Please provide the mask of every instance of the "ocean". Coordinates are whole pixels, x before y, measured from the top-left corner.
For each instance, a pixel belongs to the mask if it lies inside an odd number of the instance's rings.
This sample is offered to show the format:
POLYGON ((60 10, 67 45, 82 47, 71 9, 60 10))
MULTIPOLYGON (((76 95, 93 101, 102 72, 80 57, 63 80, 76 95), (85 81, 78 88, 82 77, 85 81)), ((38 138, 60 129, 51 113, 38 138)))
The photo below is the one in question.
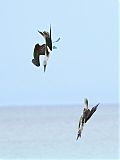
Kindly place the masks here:
POLYGON ((118 105, 106 105, 100 104, 97 110, 91 118, 85 125, 82 133, 82 137, 76 141, 78 125, 79 119, 82 113, 83 108, 82 105, 71 105, 66 106, 62 105, 46 106, 18 106, 0 107, 0 160, 5 159, 33 159, 48 160, 46 159, 78 160, 76 159, 82 160, 89 159, 93 160, 96 159, 103 160, 107 159, 116 160, 120 158, 119 155, 119 112, 118 105))

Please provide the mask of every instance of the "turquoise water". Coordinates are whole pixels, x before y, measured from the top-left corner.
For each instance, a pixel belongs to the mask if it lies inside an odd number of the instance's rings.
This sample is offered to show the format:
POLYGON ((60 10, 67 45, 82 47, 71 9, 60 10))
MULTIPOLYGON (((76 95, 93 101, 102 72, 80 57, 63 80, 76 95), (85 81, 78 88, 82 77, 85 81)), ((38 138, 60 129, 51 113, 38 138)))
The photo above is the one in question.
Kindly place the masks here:
POLYGON ((83 130, 82 137, 76 141, 78 122, 83 109, 82 106, 48 106, 41 107, 37 106, 29 107, 0 107, 0 159, 118 159, 118 106, 116 105, 108 105, 106 106, 101 104, 98 109, 85 126, 83 130))

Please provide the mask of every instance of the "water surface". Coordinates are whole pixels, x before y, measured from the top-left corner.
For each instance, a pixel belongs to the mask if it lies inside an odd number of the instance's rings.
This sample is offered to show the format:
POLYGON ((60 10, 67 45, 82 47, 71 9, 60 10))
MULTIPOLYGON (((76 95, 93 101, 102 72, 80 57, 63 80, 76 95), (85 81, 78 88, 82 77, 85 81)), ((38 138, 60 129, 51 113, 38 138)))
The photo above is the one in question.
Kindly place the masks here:
POLYGON ((82 106, 49 106, 11 107, 0 107, 0 159, 118 159, 118 106, 116 105, 99 105, 98 109, 85 126, 83 132, 82 137, 76 141, 78 122, 83 109, 82 106))

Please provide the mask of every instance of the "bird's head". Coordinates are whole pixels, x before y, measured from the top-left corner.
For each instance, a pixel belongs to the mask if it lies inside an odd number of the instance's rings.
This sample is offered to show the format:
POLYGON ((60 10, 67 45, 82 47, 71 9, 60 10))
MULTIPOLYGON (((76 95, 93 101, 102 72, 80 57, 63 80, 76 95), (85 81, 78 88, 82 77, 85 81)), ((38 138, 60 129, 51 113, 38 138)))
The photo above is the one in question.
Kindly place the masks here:
POLYGON ((44 34, 44 38, 49 38, 50 36, 48 32, 44 31, 43 34, 44 34))
POLYGON ((84 98, 85 109, 88 109, 88 99, 86 98, 84 98))

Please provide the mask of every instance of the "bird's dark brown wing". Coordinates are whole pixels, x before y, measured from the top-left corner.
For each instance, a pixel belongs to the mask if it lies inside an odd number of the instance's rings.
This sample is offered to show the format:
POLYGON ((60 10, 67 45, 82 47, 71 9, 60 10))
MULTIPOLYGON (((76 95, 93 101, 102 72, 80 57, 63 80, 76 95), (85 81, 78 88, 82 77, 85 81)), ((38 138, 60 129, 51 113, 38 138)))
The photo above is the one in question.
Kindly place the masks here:
POLYGON ((32 63, 37 66, 39 67, 40 65, 39 57, 40 53, 40 45, 38 44, 36 44, 34 50, 34 54, 33 52, 34 59, 32 59, 32 63))
POLYGON ((52 41, 51 28, 51 24, 50 27, 50 34, 48 47, 49 47, 52 52, 52 41))
POLYGON ((40 46, 40 55, 45 55, 45 49, 46 45, 44 44, 40 46))
POLYGON ((34 54, 33 52, 34 59, 32 60, 33 64, 39 67, 40 66, 40 62, 39 57, 41 55, 45 55, 45 44, 41 45, 41 46, 38 44, 36 44, 34 50, 34 54))
POLYGON ((81 125, 81 122, 82 116, 81 116, 79 121, 78 128, 79 129, 81 125))
POLYGON ((96 111, 99 104, 97 104, 97 105, 93 107, 89 113, 87 115, 85 119, 85 123, 88 121, 95 111, 96 111))

